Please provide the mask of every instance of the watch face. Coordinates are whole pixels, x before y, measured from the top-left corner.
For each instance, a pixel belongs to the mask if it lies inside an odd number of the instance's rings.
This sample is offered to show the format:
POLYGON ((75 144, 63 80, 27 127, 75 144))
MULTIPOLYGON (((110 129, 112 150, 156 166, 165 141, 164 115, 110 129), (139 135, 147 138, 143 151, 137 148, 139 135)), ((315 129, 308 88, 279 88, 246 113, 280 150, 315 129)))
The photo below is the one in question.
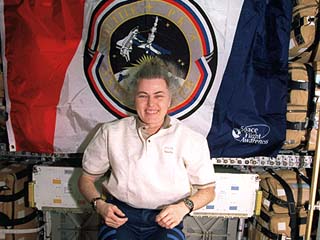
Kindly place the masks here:
POLYGON ((189 199, 185 199, 183 200, 185 204, 190 210, 190 212, 193 210, 194 206, 193 202, 191 202, 193 201, 189 199))

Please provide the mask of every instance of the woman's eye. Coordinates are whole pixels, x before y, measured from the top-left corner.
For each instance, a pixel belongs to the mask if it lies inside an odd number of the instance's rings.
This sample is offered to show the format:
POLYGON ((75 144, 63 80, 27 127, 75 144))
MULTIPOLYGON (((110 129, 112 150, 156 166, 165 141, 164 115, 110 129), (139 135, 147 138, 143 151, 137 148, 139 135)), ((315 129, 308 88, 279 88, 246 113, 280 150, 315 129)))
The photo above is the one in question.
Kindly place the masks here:
POLYGON ((138 95, 138 98, 142 98, 143 99, 148 97, 145 95, 138 95))

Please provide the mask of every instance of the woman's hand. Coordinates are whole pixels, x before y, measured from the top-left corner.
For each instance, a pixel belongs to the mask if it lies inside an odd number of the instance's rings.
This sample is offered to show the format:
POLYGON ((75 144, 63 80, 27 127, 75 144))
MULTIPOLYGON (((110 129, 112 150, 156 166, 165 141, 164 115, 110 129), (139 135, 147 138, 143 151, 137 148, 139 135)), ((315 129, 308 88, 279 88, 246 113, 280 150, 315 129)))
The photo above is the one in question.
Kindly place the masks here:
POLYGON ((115 205, 102 201, 98 201, 97 204, 97 211, 102 217, 103 218, 106 225, 111 227, 113 228, 117 228, 121 226, 127 222, 129 220, 128 219, 122 211, 115 205))
POLYGON ((182 201, 179 203, 170 205, 164 208, 156 217, 156 222, 162 227, 169 229, 171 229, 178 225, 183 219, 185 215, 189 213, 189 210, 182 201))

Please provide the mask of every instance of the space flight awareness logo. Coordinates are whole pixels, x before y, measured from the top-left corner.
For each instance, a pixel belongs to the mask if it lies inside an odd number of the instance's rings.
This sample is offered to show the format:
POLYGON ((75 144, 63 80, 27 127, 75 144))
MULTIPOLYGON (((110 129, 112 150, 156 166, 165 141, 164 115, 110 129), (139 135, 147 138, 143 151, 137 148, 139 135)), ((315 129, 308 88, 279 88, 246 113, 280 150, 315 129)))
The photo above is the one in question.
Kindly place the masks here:
POLYGON ((149 57, 158 56, 177 64, 183 75, 176 78, 178 87, 173 93, 172 104, 169 110, 169 114, 181 119, 188 117, 202 105, 208 95, 213 83, 217 66, 217 45, 213 29, 208 18, 202 9, 194 1, 188 0, 136 1, 106 0, 100 2, 92 13, 84 54, 84 68, 87 80, 95 96, 104 107, 115 116, 119 118, 135 112, 132 99, 128 99, 130 88, 130 69, 149 57))
POLYGON ((233 128, 232 131, 232 135, 235 140, 242 143, 248 143, 252 144, 265 145, 269 143, 269 139, 266 137, 268 136, 270 132, 270 128, 268 125, 264 124, 251 124, 253 125, 243 126, 243 125, 237 128, 233 128))

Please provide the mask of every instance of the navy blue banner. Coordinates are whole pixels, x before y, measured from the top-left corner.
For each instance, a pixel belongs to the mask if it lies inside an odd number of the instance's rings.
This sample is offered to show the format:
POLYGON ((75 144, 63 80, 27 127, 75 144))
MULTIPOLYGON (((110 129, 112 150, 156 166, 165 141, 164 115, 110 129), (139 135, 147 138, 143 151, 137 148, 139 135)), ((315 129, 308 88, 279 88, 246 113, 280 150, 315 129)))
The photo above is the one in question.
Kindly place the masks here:
POLYGON ((209 143, 212 157, 239 157, 262 156, 275 156, 282 146, 286 132, 286 114, 288 71, 288 54, 292 8, 292 1, 282 0, 258 1, 244 1, 236 33, 231 52, 215 103, 212 126, 207 138, 209 143))

